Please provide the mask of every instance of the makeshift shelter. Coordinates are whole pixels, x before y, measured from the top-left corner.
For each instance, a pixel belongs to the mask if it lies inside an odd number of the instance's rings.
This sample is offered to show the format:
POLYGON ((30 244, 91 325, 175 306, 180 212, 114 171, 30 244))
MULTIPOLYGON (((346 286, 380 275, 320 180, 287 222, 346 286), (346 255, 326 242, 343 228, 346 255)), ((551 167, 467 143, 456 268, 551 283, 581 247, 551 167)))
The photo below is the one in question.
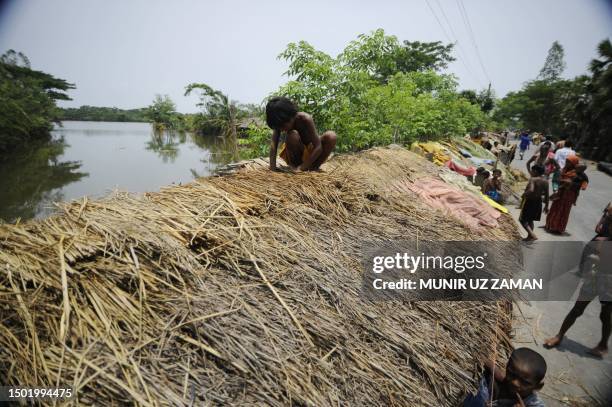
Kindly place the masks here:
POLYGON ((368 301, 360 295, 363 271, 360 261, 362 244, 412 237, 434 240, 517 240, 519 236, 511 218, 500 213, 496 227, 479 225, 478 233, 452 213, 432 208, 409 189, 397 190, 398 183, 416 183, 425 177, 434 177, 443 169, 402 148, 387 148, 334 158, 321 173, 279 173, 260 168, 258 162, 231 175, 197 180, 187 185, 170 187, 140 197, 120 192, 101 200, 84 199, 63 205, 60 214, 44 220, 0 227, 0 383, 22 386, 73 385, 77 404, 116 405, 134 402, 143 405, 261 404, 270 405, 391 405, 456 406, 466 392, 476 388, 480 358, 508 351, 509 311, 505 304, 493 302, 411 302, 368 301))

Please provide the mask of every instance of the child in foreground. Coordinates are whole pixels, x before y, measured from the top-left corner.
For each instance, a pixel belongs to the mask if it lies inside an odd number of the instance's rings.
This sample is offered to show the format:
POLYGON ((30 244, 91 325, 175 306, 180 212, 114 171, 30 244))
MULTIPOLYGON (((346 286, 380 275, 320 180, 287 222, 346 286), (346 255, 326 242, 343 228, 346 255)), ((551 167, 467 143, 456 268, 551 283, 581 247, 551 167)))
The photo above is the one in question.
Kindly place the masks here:
POLYGON ((299 171, 314 171, 319 169, 335 148, 336 142, 336 134, 332 131, 326 131, 319 137, 312 117, 304 112, 298 112, 296 105, 286 97, 273 97, 266 105, 266 122, 273 131, 270 152, 270 169, 275 171, 277 150, 281 133, 286 133, 285 143, 280 155, 290 167, 299 171))
POLYGON ((482 407, 486 406, 501 407, 544 407, 545 405, 536 392, 544 386, 543 381, 547 368, 544 358, 538 353, 528 348, 520 348, 514 350, 510 356, 505 371, 495 368, 495 364, 492 360, 485 363, 485 374, 480 383, 478 393, 474 395, 468 395, 464 402, 463 407, 482 407))
POLYGON ((543 165, 536 164, 531 167, 531 177, 523 194, 522 209, 518 220, 529 235, 523 240, 530 241, 538 239, 534 232, 534 221, 540 221, 542 210, 542 204, 544 201, 544 213, 548 213, 548 205, 549 201, 548 190, 548 182, 544 177, 545 170, 543 165))

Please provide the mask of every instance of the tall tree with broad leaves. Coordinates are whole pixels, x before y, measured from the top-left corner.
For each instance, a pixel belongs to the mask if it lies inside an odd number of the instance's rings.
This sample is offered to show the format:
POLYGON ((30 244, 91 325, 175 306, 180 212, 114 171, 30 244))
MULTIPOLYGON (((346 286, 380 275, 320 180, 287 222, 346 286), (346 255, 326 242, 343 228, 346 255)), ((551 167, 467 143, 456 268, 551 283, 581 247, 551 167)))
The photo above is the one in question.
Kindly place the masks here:
MULTIPOLYGON (((291 43, 279 57, 288 63, 287 75, 292 78, 276 94, 289 97, 303 110, 312 115, 319 131, 332 129, 340 135, 336 151, 352 151, 390 143, 400 143, 409 144, 418 139, 433 139, 457 135, 462 135, 475 129, 486 127, 489 118, 478 106, 459 96, 456 90, 457 84, 454 76, 436 73, 451 59, 450 52, 452 46, 445 46, 439 43, 400 43, 396 37, 386 35, 382 29, 370 33, 359 35, 357 39, 349 43, 336 58, 316 49, 307 42, 291 43)), ((486 109, 491 104, 487 100, 486 109)))
POLYGON ((443 45, 439 40, 435 42, 403 41, 403 45, 396 54, 396 62, 398 71, 403 72, 423 71, 428 70, 440 71, 446 69, 449 63, 454 61, 455 59, 452 55, 454 44, 443 45))
POLYGON ((448 64, 455 60, 452 54, 454 44, 443 45, 440 41, 433 42, 405 41, 401 44, 395 36, 385 35, 384 29, 378 29, 371 33, 359 35, 357 39, 351 42, 339 56, 338 61, 355 70, 366 72, 380 83, 386 83, 394 75, 401 72, 405 73, 412 72, 439 71, 447 68, 448 64))

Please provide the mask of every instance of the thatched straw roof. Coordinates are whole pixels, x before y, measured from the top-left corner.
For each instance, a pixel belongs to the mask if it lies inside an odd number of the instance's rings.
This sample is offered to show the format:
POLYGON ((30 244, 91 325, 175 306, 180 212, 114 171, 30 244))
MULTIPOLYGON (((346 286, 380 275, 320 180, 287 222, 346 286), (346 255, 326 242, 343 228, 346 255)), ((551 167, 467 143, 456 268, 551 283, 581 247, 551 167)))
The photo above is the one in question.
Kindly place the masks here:
POLYGON ((502 217, 499 228, 489 228, 476 235, 457 219, 430 209, 409 195, 386 194, 391 181, 414 180, 426 173, 435 176, 439 168, 404 149, 378 149, 352 156, 336 157, 324 173, 286 174, 254 169, 223 177, 202 179, 187 185, 171 187, 140 197, 119 193, 102 200, 82 200, 66 204, 58 216, 16 225, 0 225, 0 383, 36 386, 74 385, 80 404, 114 405, 134 401, 142 405, 264 404, 269 405, 456 405, 466 390, 475 388, 479 357, 507 349, 508 312, 501 304, 453 302, 368 302, 359 295, 361 281, 360 246, 364 241, 393 239, 420 234, 421 238, 442 240, 515 239, 518 235, 510 218, 502 217))

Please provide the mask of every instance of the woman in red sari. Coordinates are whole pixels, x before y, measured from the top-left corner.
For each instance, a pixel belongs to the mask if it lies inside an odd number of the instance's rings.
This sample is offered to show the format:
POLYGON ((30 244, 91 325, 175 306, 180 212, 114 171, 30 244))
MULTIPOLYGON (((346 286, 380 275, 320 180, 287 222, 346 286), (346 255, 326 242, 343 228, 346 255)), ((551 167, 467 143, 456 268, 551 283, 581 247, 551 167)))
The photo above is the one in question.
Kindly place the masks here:
POLYGON ((571 209, 575 204, 581 189, 585 190, 588 183, 588 179, 584 173, 585 166, 580 166, 578 157, 574 155, 567 157, 566 164, 561 173, 559 190, 551 198, 553 202, 546 219, 546 223, 545 230, 552 233, 563 233, 567 225, 571 209))

